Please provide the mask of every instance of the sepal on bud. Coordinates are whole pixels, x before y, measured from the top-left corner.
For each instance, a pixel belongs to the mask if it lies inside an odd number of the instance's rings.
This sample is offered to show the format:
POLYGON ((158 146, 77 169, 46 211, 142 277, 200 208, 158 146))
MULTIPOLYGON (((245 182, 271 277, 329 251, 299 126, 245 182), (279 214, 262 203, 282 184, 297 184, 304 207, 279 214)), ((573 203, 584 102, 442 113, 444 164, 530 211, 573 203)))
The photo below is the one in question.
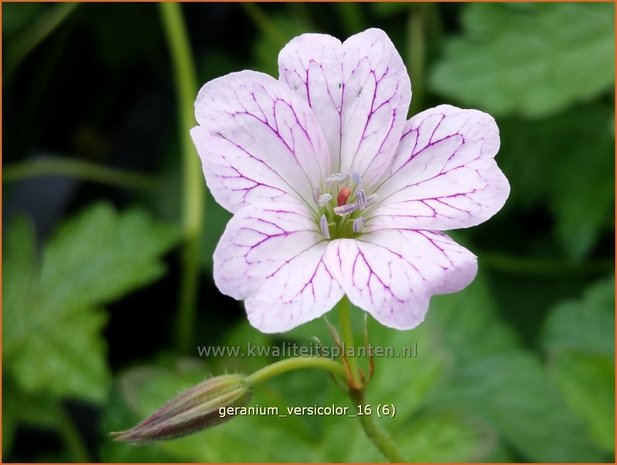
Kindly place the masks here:
POLYGON ((181 393, 133 428, 124 431, 110 433, 117 440, 138 443, 144 443, 159 440, 182 437, 219 424, 232 418, 234 416, 223 415, 219 413, 222 408, 247 406, 250 401, 251 395, 250 386, 246 383, 244 375, 236 374, 230 374, 210 378, 181 393))

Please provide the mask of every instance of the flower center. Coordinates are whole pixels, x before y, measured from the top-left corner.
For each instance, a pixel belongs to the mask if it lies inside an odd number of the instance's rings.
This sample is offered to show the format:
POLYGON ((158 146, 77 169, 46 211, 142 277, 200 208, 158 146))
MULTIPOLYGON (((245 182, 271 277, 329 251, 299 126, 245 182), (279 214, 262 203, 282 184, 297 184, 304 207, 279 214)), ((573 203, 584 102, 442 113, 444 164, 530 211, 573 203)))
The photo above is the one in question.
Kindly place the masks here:
POLYGON ((362 211, 375 199, 376 195, 367 196, 361 185, 361 177, 353 171, 348 173, 335 173, 327 177, 322 184, 322 188, 316 188, 314 192, 314 199, 320 212, 319 225, 321 231, 325 239, 354 238, 360 234, 365 224, 365 218, 362 211))

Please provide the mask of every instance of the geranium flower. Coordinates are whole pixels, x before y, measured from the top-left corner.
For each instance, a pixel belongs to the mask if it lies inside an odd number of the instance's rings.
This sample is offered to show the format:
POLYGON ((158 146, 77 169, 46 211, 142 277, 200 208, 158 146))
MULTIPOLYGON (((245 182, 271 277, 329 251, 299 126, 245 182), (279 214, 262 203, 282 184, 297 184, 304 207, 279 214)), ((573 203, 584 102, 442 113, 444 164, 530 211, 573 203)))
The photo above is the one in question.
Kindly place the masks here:
POLYGON ((473 226, 487 220, 502 207, 509 193, 509 184, 493 159, 500 146, 499 132, 493 118, 486 113, 440 104, 405 121, 411 97, 411 84, 403 61, 384 31, 371 28, 342 42, 324 34, 305 34, 291 40, 279 54, 279 80, 255 71, 235 72, 204 84, 195 102, 197 125, 191 133, 201 159, 206 182, 217 202, 234 214, 214 252, 214 281, 221 292, 244 302, 251 325, 264 332, 283 332, 327 313, 346 293, 353 304, 366 311, 384 325, 399 329, 412 329, 424 319, 432 295, 460 291, 477 275, 477 258, 442 231, 473 226))

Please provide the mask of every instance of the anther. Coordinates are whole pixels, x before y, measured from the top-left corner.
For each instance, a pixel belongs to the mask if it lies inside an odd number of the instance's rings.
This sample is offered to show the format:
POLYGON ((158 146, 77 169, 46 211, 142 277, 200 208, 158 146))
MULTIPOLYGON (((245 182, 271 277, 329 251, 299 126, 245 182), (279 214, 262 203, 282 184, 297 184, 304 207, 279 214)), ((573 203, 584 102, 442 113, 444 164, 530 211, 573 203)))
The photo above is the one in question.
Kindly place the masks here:
POLYGON ((344 173, 334 173, 327 177, 324 182, 326 184, 331 184, 337 182, 341 182, 346 180, 348 175, 344 173))
POLYGON ((321 216, 320 223, 321 232, 325 239, 330 239, 330 235, 329 230, 328 221, 325 214, 321 216))
POLYGON ((315 202, 315 203, 319 203, 320 196, 321 194, 321 190, 318 188, 314 188, 313 191, 313 198, 315 202))
POLYGON ((332 200, 332 195, 328 193, 327 193, 320 195, 317 202, 320 207, 322 207, 332 200))
POLYGON ((360 184, 362 179, 360 175, 356 172, 355 171, 351 171, 348 175, 352 178, 356 185, 358 185, 360 184))
POLYGON ((357 233, 361 231, 364 227, 365 225, 365 221, 363 217, 358 217, 353 221, 352 228, 353 232, 357 233))
POLYGON ((357 188, 356 191, 356 198, 358 205, 359 209, 364 209, 366 205, 367 201, 366 195, 362 188, 357 188))
POLYGON ((339 206, 338 206, 333 209, 336 214, 340 216, 344 216, 354 212, 354 211, 358 209, 358 207, 357 203, 353 202, 352 203, 339 206))

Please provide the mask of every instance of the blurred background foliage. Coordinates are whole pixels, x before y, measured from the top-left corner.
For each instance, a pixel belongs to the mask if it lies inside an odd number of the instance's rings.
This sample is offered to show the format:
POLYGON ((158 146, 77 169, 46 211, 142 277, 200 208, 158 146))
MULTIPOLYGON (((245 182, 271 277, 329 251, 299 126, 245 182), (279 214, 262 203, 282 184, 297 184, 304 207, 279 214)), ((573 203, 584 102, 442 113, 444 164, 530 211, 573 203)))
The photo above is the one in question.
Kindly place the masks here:
MULTIPOLYGON (((243 417, 192 437, 138 448, 112 442, 107 432, 128 428, 174 394, 210 373, 249 372, 273 361, 264 357, 199 359, 195 345, 279 345, 291 342, 309 344, 313 335, 328 341, 326 326, 321 319, 283 335, 265 336, 248 326, 240 304, 217 293, 211 278, 212 252, 229 216, 207 196, 205 206, 184 193, 182 161, 188 135, 178 127, 183 103, 194 98, 174 77, 178 58, 191 61, 165 32, 162 7, 152 4, 3 4, 3 461, 382 461, 354 419, 321 417, 243 417), (198 207, 204 215, 197 228, 195 272, 197 287, 196 321, 178 333, 178 293, 185 276, 187 233, 182 214, 198 207)), ((585 3, 553 4, 354 4, 211 4, 182 4, 198 83, 240 69, 256 69, 276 75, 278 50, 292 37, 303 32, 324 32, 343 38, 369 27, 382 27, 393 39, 411 74, 414 94, 411 114, 442 102, 481 109, 497 117, 503 143, 498 159, 513 188, 506 207, 486 224, 454 235, 479 256, 481 274, 468 289, 455 295, 434 298, 425 324, 410 332, 394 332, 369 321, 371 343, 398 346, 418 344, 417 359, 378 359, 376 376, 367 393, 371 403, 394 403, 398 415, 381 421, 412 461, 614 461, 614 5, 585 3)), ((348 404, 343 394, 323 372, 292 372, 257 388, 254 404, 284 406, 348 404)), ((355 322, 361 331, 361 312, 355 311, 355 322)))

